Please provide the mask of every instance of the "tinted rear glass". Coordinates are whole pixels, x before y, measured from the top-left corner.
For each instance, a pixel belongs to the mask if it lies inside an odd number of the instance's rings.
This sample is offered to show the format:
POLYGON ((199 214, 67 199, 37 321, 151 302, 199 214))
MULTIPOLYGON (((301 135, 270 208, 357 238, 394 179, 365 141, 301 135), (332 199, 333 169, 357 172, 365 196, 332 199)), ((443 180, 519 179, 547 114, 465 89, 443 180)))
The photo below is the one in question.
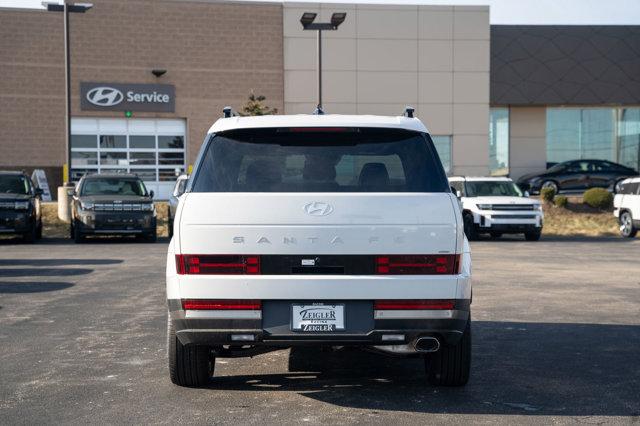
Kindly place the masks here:
POLYGON ((391 129, 360 128, 319 130, 309 129, 256 129, 231 131, 216 135, 210 141, 195 176, 192 191, 197 192, 449 192, 447 180, 430 138, 422 133, 391 129))

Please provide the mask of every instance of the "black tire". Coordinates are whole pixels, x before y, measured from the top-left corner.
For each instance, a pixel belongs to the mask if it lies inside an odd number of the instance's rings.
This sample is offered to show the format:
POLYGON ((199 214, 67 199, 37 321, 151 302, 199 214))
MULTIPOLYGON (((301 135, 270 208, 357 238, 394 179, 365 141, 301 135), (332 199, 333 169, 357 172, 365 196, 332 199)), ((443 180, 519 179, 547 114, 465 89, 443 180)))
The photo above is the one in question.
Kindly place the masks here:
POLYGON ((469 213, 465 213, 463 217, 464 231, 469 241, 477 240, 478 234, 476 227, 473 220, 473 215, 469 213))
POLYGON ((633 238, 638 234, 638 229, 634 227, 633 223, 633 219, 631 213, 627 211, 623 211, 620 215, 619 221, 620 225, 620 232, 622 237, 629 238, 633 238))
POLYGON ((536 241, 540 240, 541 236, 541 229, 538 229, 534 231, 525 232, 524 236, 526 241, 536 241))
POLYGON ((84 242, 84 235, 81 233, 80 228, 77 224, 72 227, 73 231, 73 238, 75 243, 79 244, 84 242))
POLYGON ((35 223, 34 223, 28 232, 24 233, 23 236, 23 242, 28 243, 33 243, 36 241, 37 237, 37 227, 35 223))
POLYGON ((176 336, 174 327, 170 317, 168 317, 167 334, 167 340, 168 362, 170 378, 173 383, 179 386, 190 387, 201 387, 207 385, 213 375, 215 367, 215 358, 212 354, 210 348, 206 346, 188 345, 182 345, 176 336))
POLYGON ((167 224, 168 228, 168 236, 170 240, 173 236, 173 218, 171 217, 171 213, 169 209, 168 216, 167 224))
POLYGON ((75 235, 74 226, 72 221, 69 227, 69 238, 74 239, 75 235))
POLYGON ((546 188, 550 188, 553 189, 555 195, 559 194, 559 189, 558 185, 555 181, 549 180, 546 181, 542 182, 541 186, 540 187, 540 191, 542 194, 542 189, 546 188))
POLYGON ((145 242, 150 243, 155 243, 157 240, 157 230, 154 230, 153 232, 145 236, 145 242))
POLYGON ((40 240, 43 236, 43 225, 42 221, 40 221, 37 227, 36 232, 36 239, 40 240))
POLYGON ((438 386, 463 386, 467 384, 470 375, 471 357, 471 320, 469 319, 465 330, 459 342, 455 345, 442 344, 439 351, 425 355, 425 365, 427 376, 427 380, 430 384, 438 386))
POLYGON ((491 238, 494 239, 499 239, 503 234, 502 232, 492 231, 490 233, 491 238))

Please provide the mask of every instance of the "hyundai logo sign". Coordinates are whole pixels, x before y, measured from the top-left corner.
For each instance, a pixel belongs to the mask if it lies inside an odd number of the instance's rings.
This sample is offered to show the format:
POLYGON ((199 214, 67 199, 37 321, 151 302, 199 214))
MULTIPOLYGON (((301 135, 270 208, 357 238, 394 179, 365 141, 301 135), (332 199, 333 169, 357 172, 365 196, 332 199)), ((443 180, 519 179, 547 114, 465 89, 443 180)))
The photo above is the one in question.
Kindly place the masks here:
POLYGON ((304 211, 308 214, 312 216, 326 216, 332 213, 334 209, 332 205, 324 202, 315 201, 307 204, 304 207, 304 211))
POLYGON ((104 111, 136 111, 159 112, 174 112, 175 108, 175 89, 173 85, 146 84, 101 83, 81 82, 81 110, 104 111))
POLYGON ((116 105, 122 102, 124 98, 122 92, 117 89, 110 87, 95 87, 87 92, 86 99, 91 103, 98 106, 107 107, 111 106, 116 105))

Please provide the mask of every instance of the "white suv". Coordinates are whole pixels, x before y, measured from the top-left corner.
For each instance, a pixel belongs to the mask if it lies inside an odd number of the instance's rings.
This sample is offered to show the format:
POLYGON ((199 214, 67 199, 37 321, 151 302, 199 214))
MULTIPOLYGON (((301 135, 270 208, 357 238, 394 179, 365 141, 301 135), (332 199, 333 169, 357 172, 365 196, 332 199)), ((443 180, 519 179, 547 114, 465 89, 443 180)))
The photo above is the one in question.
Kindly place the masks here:
POLYGON ((449 180, 452 188, 460 199, 462 206, 465 233, 469 240, 474 240, 482 233, 489 233, 492 238, 498 238, 505 233, 523 233, 527 241, 536 241, 540 239, 543 223, 543 213, 540 201, 529 198, 527 192, 523 193, 511 179, 504 177, 450 177, 449 180))
POLYGON ((181 386, 201 386, 212 378, 216 357, 250 356, 291 346, 290 363, 303 352, 309 360, 322 361, 321 348, 355 346, 392 354, 424 356, 429 384, 463 385, 468 381, 471 355, 471 257, 463 229, 461 212, 425 126, 409 114, 400 117, 311 115, 221 118, 211 127, 179 202, 174 221, 174 235, 169 246, 166 269, 168 308, 168 354, 171 381, 181 386))
POLYGON ((620 184, 620 188, 614 199, 614 214, 618 219, 620 226, 620 232, 623 237, 631 238, 635 237, 640 227, 640 177, 635 177, 624 180, 620 184))

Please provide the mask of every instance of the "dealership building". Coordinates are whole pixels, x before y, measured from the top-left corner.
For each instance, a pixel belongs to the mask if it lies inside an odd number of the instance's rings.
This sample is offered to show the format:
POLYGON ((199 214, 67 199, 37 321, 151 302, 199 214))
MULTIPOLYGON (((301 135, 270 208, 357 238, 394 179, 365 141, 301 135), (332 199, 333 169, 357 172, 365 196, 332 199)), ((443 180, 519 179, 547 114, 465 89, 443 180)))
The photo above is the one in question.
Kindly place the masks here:
MULTIPOLYGON (((209 128, 227 104, 240 111, 251 93, 266 96, 265 104, 285 114, 313 113, 316 102, 316 32, 303 30, 299 19, 305 11, 319 14, 317 20, 328 21, 334 12, 347 12, 346 21, 336 30, 323 33, 323 102, 326 113, 400 115, 407 104, 413 106, 430 131, 448 174, 519 176, 545 169, 548 163, 583 158, 605 159, 640 169, 640 26, 490 26, 488 6, 458 6, 233 2, 199 0, 95 0, 89 12, 71 14, 71 179, 90 171, 125 171, 138 173, 161 198, 167 198, 177 175, 189 170, 209 128)), ((0 9, 0 169, 44 169, 52 188, 62 183, 66 161, 64 43, 62 14, 42 10, 0 9)))

